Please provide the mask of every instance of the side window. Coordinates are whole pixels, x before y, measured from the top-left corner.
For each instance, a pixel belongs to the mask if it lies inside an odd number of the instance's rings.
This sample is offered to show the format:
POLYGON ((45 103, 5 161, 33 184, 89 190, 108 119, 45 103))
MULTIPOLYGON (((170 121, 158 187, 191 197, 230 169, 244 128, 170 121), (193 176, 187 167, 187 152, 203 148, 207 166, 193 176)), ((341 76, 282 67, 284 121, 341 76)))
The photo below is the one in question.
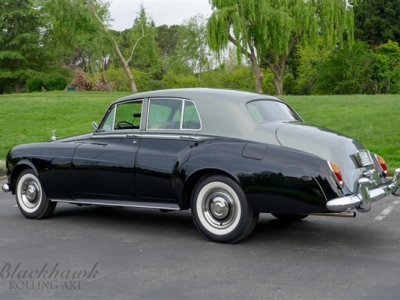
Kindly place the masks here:
POLYGON ((148 124, 147 129, 180 129, 181 117, 182 104, 183 100, 175 99, 150 99, 149 111, 148 124))
POLYGON ((101 129, 103 131, 111 131, 113 128, 115 113, 116 107, 115 105, 109 113, 106 120, 105 121, 101 129))
POLYGON ((201 129, 201 124, 200 119, 194 102, 188 100, 174 99, 150 99, 149 112, 148 122, 147 129, 201 129))
POLYGON ((183 124, 182 128, 185 129, 200 129, 201 125, 200 120, 196 107, 192 101, 185 101, 184 115, 183 118, 183 124))
POLYGON ((247 106, 248 110, 253 118, 256 122, 262 122, 263 120, 263 118, 259 110, 255 104, 249 103, 247 106))
POLYGON ((101 129, 103 131, 119 130, 128 129, 140 129, 141 114, 142 108, 142 100, 139 101, 122 103, 114 106, 108 115, 101 129))

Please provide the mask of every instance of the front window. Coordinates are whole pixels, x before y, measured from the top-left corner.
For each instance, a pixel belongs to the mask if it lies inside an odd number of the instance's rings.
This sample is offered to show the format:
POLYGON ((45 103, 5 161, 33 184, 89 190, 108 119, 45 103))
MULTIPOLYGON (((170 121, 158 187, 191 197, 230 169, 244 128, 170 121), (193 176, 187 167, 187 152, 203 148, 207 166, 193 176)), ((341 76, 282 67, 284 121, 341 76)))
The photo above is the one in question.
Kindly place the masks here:
POLYGON ((256 122, 266 122, 280 120, 286 120, 301 121, 301 119, 290 107, 283 103, 278 101, 264 100, 256 100, 258 101, 253 101, 246 104, 248 110, 250 114, 256 122))
POLYGON ((140 129, 141 114, 142 106, 142 100, 138 101, 121 103, 113 107, 109 112, 105 120, 100 129, 100 131, 107 131, 129 129, 140 129))

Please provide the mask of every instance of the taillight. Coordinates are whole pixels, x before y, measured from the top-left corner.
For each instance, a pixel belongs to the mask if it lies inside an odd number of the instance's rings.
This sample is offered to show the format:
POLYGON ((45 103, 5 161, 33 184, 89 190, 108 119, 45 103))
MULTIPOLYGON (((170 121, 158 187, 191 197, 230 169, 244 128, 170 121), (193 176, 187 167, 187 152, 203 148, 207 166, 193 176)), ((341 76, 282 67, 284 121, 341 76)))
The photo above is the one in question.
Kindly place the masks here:
POLYGON ((388 176, 388 171, 386 163, 384 159, 380 156, 375 154, 376 158, 380 165, 381 169, 382 169, 384 174, 386 175, 384 176, 388 176))
POLYGON ((342 174, 340 168, 335 163, 328 161, 328 164, 330 168, 334 175, 335 180, 337 183, 339 188, 343 188, 344 186, 344 184, 342 174))

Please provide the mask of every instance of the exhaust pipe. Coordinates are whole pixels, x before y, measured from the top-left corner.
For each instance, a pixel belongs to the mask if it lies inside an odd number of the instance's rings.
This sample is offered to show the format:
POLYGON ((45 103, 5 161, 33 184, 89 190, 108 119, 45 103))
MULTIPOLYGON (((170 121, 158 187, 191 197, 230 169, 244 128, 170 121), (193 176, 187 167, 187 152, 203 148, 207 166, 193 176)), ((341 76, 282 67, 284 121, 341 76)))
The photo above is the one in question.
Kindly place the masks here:
POLYGON ((356 216, 356 212, 344 212, 340 213, 312 213, 308 215, 323 216, 336 217, 340 217, 355 218, 356 216))

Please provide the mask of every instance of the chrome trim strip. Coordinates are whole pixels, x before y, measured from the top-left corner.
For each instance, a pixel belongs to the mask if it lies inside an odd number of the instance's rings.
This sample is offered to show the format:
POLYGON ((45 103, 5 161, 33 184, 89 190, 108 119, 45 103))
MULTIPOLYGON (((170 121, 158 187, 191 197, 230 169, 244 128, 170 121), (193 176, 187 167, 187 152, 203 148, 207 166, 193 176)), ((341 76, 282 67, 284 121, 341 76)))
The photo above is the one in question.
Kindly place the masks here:
POLYGON ((144 138, 149 139, 153 138, 158 139, 187 139, 199 141, 201 140, 212 139, 212 137, 204 136, 190 135, 186 133, 182 135, 183 134, 175 134, 143 134, 139 133, 135 134, 136 133, 114 134, 96 134, 92 136, 92 139, 111 138, 128 138, 126 137, 135 138, 144 138))
POLYGON ((368 189, 368 185, 371 183, 370 179, 366 178, 362 178, 358 180, 358 184, 357 193, 354 195, 347 196, 330 200, 326 204, 327 209, 334 212, 343 212, 348 211, 352 209, 356 209, 361 212, 366 212, 370 211, 371 207, 371 203, 379 200, 389 195, 394 191, 400 186, 400 168, 396 169, 392 180, 385 185, 379 187, 371 190, 368 189))
POLYGON ((179 206, 176 204, 151 203, 147 202, 122 201, 117 201, 95 200, 66 200, 54 199, 50 199, 50 201, 55 202, 65 203, 72 204, 95 205, 115 206, 128 207, 143 208, 156 209, 171 210, 175 211, 180 210, 179 206))
POLYGON ((125 133, 127 134, 97 134, 92 136, 92 139, 109 138, 120 138, 133 137, 137 137, 139 136, 129 134, 125 133))

